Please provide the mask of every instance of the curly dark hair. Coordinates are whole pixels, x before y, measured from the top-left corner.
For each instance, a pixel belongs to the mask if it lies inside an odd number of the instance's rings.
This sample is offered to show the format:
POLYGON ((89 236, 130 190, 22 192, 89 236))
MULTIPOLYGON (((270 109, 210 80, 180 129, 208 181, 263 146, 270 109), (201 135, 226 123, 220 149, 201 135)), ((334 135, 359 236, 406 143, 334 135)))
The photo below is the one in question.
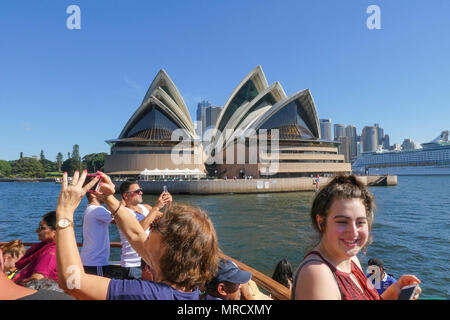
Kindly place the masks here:
POLYGON ((191 290, 202 285, 213 277, 216 273, 218 269, 219 253, 217 236, 212 222, 206 213, 199 208, 183 204, 176 204, 159 219, 157 229, 161 233, 162 239, 165 244, 165 250, 160 261, 161 271, 165 280, 191 290))

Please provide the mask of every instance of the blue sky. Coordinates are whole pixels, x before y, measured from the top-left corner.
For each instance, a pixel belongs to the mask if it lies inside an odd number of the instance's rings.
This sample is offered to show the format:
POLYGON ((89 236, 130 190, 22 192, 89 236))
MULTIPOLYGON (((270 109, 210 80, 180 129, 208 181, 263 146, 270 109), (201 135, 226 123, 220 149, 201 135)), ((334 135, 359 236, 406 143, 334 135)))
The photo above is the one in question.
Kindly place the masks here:
POLYGON ((139 106, 153 78, 161 68, 165 69, 183 96, 193 119, 198 101, 205 99, 216 105, 222 105, 242 78, 257 65, 261 65, 269 83, 279 81, 288 95, 306 88, 311 90, 320 118, 330 118, 333 123, 354 124, 360 134, 363 126, 379 123, 390 136, 391 143, 401 143, 405 137, 420 143, 434 139, 443 129, 449 129, 450 109, 450 0, 345 1, 257 0, 225 1, 202 0, 128 1, 33 1, 9 0, 0 2, 0 160, 15 160, 21 151, 26 156, 39 155, 42 148, 48 159, 55 160, 57 152, 62 152, 65 159, 74 144, 79 144, 81 155, 96 152, 109 152, 109 146, 103 141, 117 137, 125 124, 139 106), (69 30, 66 26, 67 6, 77 4, 81 10, 81 30, 69 30), (381 30, 369 30, 366 25, 369 15, 366 10, 369 5, 378 5, 381 12, 381 30))

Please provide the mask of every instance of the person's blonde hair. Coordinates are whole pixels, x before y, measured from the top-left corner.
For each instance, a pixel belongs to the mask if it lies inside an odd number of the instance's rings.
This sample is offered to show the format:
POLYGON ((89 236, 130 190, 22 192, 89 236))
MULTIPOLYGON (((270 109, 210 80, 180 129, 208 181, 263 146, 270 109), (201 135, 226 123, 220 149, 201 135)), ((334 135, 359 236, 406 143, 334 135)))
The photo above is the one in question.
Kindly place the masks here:
POLYGON ((3 255, 8 254, 15 258, 18 258, 24 255, 26 251, 26 249, 24 245, 21 240, 13 240, 9 242, 0 247, 0 248, 3 252, 3 255))

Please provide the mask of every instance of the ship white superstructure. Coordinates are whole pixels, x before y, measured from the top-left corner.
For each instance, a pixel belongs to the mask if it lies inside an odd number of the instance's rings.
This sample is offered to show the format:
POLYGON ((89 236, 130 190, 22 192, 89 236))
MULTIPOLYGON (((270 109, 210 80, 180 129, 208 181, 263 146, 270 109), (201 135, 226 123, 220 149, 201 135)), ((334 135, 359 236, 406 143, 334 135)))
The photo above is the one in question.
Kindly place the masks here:
POLYGON ((352 166, 352 171, 359 174, 380 175, 450 175, 450 143, 448 140, 449 131, 445 130, 437 138, 430 142, 422 144, 420 149, 404 151, 392 151, 378 150, 374 152, 362 153, 355 161, 352 166))

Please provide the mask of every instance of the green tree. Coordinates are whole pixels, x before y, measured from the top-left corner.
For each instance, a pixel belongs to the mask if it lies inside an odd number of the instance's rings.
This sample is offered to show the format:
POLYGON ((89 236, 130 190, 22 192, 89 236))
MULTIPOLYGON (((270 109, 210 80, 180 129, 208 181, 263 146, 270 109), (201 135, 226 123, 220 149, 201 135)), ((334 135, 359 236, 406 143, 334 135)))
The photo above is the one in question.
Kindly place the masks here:
POLYGON ((73 145, 72 158, 75 162, 75 165, 78 170, 82 170, 82 164, 81 157, 79 151, 79 146, 80 145, 77 144, 73 145))
POLYGON ((44 158, 44 159, 40 161, 43 167, 45 172, 54 172, 58 170, 58 167, 56 162, 51 161, 44 158))
POLYGON ((69 158, 62 163, 61 169, 63 172, 67 172, 69 176, 72 176, 74 174, 75 170, 79 170, 78 163, 73 158, 69 158))
POLYGON ((40 158, 39 162, 41 163, 43 167, 45 172, 53 172, 57 170, 57 166, 56 163, 46 159, 43 150, 41 150, 40 154, 40 158))
POLYGON ((12 163, 12 174, 18 177, 26 177, 35 178, 44 177, 45 175, 44 169, 41 163, 37 160, 33 158, 24 157, 12 163))
POLYGON ((72 158, 76 160, 81 159, 79 152, 79 146, 80 145, 77 144, 73 145, 72 158))
POLYGON ((61 167, 63 162, 63 156, 61 152, 58 152, 57 156, 56 157, 56 163, 58 171, 61 171, 61 167))
POLYGON ((11 175, 12 170, 11 166, 9 162, 4 160, 0 160, 0 177, 7 177, 11 175))
POLYGON ((104 169, 104 165, 105 157, 108 153, 94 153, 86 155, 82 158, 84 166, 88 171, 89 172, 94 173, 98 170, 103 171, 104 169))

